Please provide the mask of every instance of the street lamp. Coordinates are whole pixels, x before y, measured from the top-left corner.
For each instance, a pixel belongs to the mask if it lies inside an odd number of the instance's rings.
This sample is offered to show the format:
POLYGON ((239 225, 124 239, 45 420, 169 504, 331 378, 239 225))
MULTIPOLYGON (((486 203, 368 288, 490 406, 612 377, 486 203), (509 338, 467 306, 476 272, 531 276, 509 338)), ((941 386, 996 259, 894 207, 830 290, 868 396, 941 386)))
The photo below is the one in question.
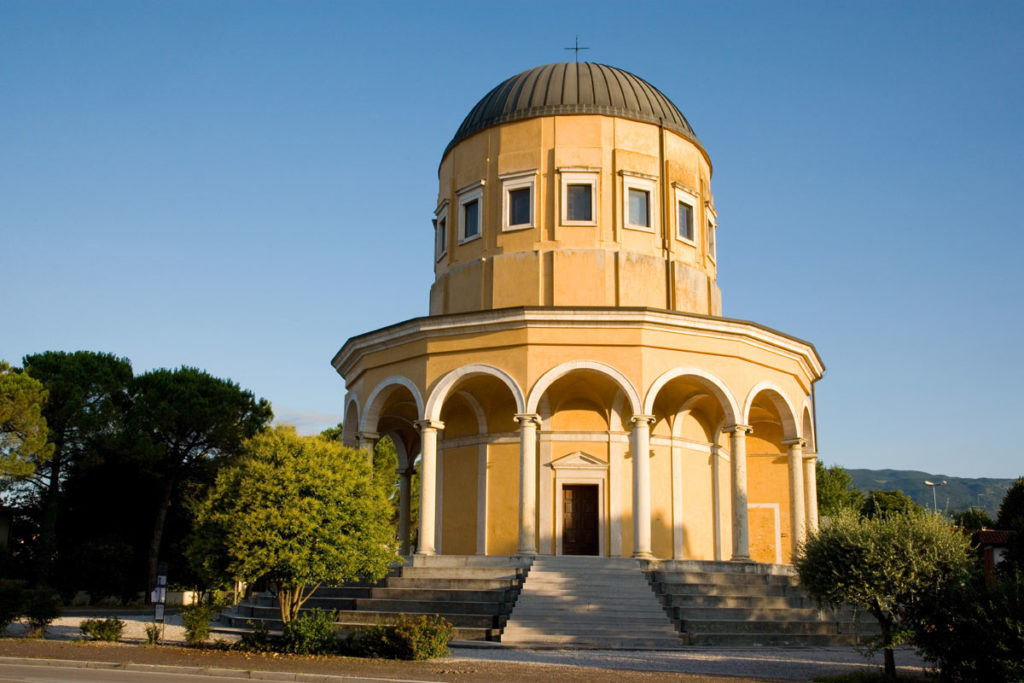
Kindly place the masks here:
POLYGON ((946 485, 948 484, 948 481, 944 480, 938 483, 935 483, 928 480, 924 480, 924 485, 931 487, 933 494, 933 511, 937 512, 937 508, 936 487, 946 485))

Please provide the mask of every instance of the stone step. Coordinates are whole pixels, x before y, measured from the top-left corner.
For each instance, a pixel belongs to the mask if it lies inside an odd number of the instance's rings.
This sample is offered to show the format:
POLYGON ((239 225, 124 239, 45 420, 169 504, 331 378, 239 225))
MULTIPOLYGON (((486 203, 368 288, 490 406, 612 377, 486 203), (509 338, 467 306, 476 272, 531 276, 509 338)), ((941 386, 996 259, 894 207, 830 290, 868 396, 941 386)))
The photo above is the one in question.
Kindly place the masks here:
POLYGON ((797 571, 790 565, 785 565, 743 562, 692 560, 653 560, 647 564, 648 571, 712 573, 721 574, 755 574, 759 575, 772 574, 786 576, 795 576, 797 571))
POLYGON ((762 634, 811 635, 828 635, 840 633, 839 625, 834 622, 821 622, 785 620, 759 621, 749 621, 743 620, 710 618, 708 619, 685 619, 680 622, 680 630, 688 634, 701 633, 762 634))
POLYGON ((741 647, 762 646, 836 647, 856 646, 860 642, 859 638, 851 634, 833 634, 829 635, 811 634, 760 634, 738 633, 699 633, 697 634, 683 634, 683 642, 688 645, 697 646, 741 647))
POLYGON ((817 602, 808 597, 796 595, 788 596, 760 596, 746 595, 742 596, 730 595, 725 596, 717 595, 694 594, 690 595, 672 594, 664 596, 664 604, 667 608, 676 607, 685 609, 696 608, 742 608, 746 609, 763 608, 788 609, 817 608, 817 602))
POLYGON ((418 589, 422 588, 431 589, 476 590, 493 590, 498 589, 517 590, 521 583, 521 579, 467 578, 409 577, 388 578, 387 588, 418 589))
POLYGON ((767 585, 788 586, 795 586, 799 585, 796 577, 787 575, 769 574, 739 574, 696 572, 670 572, 656 571, 650 573, 651 582, 675 584, 723 584, 733 586, 763 586, 767 585))
POLYGON ((403 567, 401 576, 404 580, 409 578, 420 579, 437 579, 450 580, 473 579, 478 580, 482 579, 516 581, 521 581, 525 574, 524 570, 518 568, 498 567, 454 567, 415 566, 411 567, 403 567))
POLYGON ((513 571, 517 569, 524 570, 532 565, 532 558, 523 556, 477 555, 434 555, 430 556, 414 555, 411 564, 407 564, 404 568, 413 567, 454 568, 463 567, 481 568, 486 567, 492 568, 497 567, 513 571))
POLYGON ((651 587, 659 594, 689 595, 735 596, 742 597, 754 597, 762 595, 773 596, 806 596, 805 592, 797 586, 769 585, 754 587, 747 585, 734 586, 729 584, 715 583, 677 583, 655 582, 651 587))
POLYGON ((348 608, 361 611, 401 613, 442 613, 453 612, 461 614, 494 614, 498 612, 506 613, 511 611, 511 605, 498 601, 480 602, 448 600, 403 600, 381 599, 356 599, 354 607, 348 608))
POLYGON ((734 608, 719 607, 705 608, 687 608, 673 607, 670 612, 674 619, 687 620, 710 620, 715 619, 733 621, 798 622, 821 622, 834 623, 833 614, 814 608, 734 608))

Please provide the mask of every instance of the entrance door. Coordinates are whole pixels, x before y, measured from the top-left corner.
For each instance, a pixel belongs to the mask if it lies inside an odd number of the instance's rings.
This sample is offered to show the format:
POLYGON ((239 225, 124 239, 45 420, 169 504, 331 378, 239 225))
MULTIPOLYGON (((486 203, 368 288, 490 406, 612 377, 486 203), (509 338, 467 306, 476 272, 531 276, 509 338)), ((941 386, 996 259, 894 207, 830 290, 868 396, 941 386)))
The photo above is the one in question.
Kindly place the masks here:
POLYGON ((599 555, 598 485, 563 485, 563 555, 599 555))

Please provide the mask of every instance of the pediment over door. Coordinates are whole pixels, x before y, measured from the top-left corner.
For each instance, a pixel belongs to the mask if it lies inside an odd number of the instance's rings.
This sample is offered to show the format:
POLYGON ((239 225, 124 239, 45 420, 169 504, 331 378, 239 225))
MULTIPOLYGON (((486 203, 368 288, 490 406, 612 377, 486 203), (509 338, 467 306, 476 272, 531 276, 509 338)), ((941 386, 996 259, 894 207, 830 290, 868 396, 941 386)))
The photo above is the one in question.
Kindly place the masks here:
POLYGON ((593 456, 581 451, 577 451, 561 457, 551 462, 549 466, 555 470, 566 469, 581 470, 607 470, 609 464, 593 456))

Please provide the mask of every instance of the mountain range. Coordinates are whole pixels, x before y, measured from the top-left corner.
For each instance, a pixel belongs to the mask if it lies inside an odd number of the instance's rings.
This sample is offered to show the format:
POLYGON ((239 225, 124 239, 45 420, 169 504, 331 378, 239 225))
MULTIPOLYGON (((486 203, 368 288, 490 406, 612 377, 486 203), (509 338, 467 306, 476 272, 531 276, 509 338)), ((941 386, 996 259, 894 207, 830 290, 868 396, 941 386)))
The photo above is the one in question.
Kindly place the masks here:
POLYGON ((901 490, 920 505, 932 510, 934 488, 934 502, 940 512, 955 513, 974 507, 980 507, 994 519, 997 515, 999 505, 1009 487, 1014 483, 1015 479, 979 478, 966 478, 908 470, 891 470, 847 469, 856 487, 865 493, 874 490, 901 490), (925 485, 926 480, 938 485, 934 487, 925 485))

